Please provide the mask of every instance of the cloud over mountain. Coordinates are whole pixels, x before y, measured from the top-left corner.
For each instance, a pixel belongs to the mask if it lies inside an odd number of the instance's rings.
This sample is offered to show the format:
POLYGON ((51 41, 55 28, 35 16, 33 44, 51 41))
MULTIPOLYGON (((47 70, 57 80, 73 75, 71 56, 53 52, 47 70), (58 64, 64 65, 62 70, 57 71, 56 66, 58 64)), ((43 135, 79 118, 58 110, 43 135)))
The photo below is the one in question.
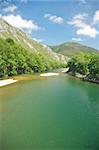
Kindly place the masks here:
POLYGON ((31 32, 34 30, 39 30, 41 27, 36 23, 31 20, 25 19, 20 15, 16 15, 10 14, 12 15, 8 15, 2 16, 3 19, 13 26, 21 29, 25 30, 30 33, 31 32))

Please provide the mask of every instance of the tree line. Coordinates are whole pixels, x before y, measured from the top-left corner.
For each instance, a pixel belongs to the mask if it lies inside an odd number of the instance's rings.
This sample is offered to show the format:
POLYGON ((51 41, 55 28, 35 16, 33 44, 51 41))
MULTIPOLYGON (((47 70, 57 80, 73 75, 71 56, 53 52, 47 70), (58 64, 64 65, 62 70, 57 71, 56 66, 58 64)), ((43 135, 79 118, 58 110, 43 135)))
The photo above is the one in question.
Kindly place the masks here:
POLYGON ((88 54, 84 53, 80 53, 70 59, 67 65, 68 68, 69 66, 69 70, 68 72, 75 76, 76 76, 76 73, 80 73, 81 75, 85 75, 85 79, 91 80, 99 82, 99 54, 92 54, 86 53, 88 54))
POLYGON ((51 70, 55 68, 61 67, 62 64, 61 63, 57 61, 52 58, 50 58, 42 53, 38 52, 33 53, 28 50, 24 48, 13 40, 14 39, 8 38, 6 40, 2 39, 0 39, 0 77, 4 77, 16 75, 29 73, 36 72, 41 72, 51 70))

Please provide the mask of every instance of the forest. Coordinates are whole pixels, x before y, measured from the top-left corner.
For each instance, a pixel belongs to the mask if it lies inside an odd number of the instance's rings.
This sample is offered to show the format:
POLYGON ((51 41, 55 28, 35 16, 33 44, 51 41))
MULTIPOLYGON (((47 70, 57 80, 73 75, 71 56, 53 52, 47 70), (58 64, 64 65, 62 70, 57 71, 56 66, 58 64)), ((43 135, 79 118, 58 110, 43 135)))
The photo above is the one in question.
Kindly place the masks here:
MULTIPOLYGON (((39 52, 32 52, 24 48, 13 40, 14 39, 8 38, 6 40, 2 39, 0 39, 0 77, 6 77, 15 75, 26 74, 36 72, 42 72, 52 70, 56 68, 60 68, 65 66, 64 65, 54 59, 52 59, 45 55, 39 52)), ((69 69, 68 73, 70 73, 75 76, 76 76, 77 73, 81 74, 86 80, 91 80, 99 82, 99 54, 93 54, 81 52, 68 60, 67 66, 69 69)))
POLYGON ((59 68, 64 64, 62 64, 54 59, 52 59, 47 56, 46 56, 39 52, 34 52, 32 53, 31 51, 24 48, 13 40, 14 39, 8 38, 6 40, 2 39, 0 39, 0 77, 6 77, 16 75, 31 73, 36 72, 42 72, 50 70, 57 68, 59 68))

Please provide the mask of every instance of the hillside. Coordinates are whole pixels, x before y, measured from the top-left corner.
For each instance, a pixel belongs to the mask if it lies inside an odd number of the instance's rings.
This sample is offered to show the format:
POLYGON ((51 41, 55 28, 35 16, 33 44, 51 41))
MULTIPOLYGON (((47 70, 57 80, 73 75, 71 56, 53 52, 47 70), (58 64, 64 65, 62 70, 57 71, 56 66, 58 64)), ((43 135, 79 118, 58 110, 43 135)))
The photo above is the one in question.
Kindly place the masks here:
POLYGON ((55 46, 50 46, 50 47, 54 52, 65 55, 66 56, 70 57, 80 52, 91 53, 98 53, 98 51, 96 49, 83 45, 79 43, 73 42, 65 42, 65 43, 55 46))
POLYGON ((34 53, 34 52, 36 53, 40 53, 44 55, 49 58, 56 59, 54 60, 61 61, 62 63, 66 63, 66 57, 63 56, 59 54, 57 54, 51 50, 51 48, 32 39, 31 37, 21 30, 17 28, 12 26, 5 21, 4 19, 0 18, 0 38, 4 39, 11 38, 23 47, 28 50, 34 53))
POLYGON ((7 77, 9 76, 22 74, 36 72, 42 72, 51 70, 56 68, 63 67, 66 63, 67 62, 66 57, 60 54, 58 54, 52 51, 49 47, 38 42, 34 40, 28 35, 19 29, 16 28, 12 26, 5 21, 1 18, 0 19, 0 77, 7 77))

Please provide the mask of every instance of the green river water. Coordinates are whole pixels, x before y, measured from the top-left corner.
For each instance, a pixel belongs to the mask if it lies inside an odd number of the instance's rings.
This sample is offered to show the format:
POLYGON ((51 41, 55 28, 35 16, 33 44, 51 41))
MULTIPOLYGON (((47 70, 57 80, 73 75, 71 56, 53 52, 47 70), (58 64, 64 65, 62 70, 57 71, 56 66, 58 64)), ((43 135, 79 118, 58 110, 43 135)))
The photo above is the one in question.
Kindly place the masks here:
POLYGON ((21 81, 11 85, 1 88, 0 89, 0 150, 99 150, 99 85, 94 84, 80 81, 72 77, 65 75, 60 76, 40 78, 34 80, 26 81, 21 81))

